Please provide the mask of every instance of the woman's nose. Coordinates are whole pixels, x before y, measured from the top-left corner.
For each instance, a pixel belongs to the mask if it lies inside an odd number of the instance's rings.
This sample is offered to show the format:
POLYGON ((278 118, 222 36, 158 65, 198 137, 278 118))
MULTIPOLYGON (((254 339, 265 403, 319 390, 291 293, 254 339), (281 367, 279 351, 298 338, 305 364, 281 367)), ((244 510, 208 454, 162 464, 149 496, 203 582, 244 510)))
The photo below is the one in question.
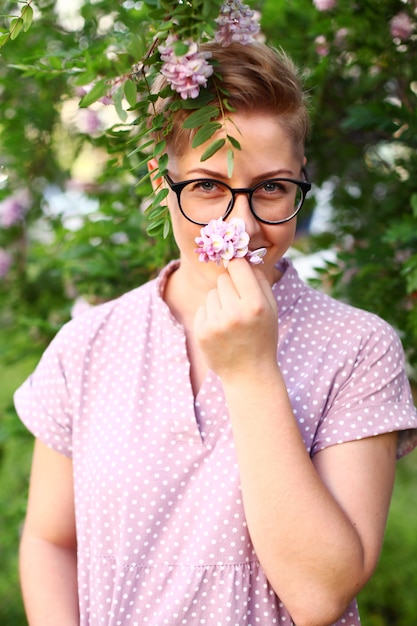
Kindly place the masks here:
POLYGON ((238 217, 244 220, 245 224, 245 229, 247 233, 251 236, 260 229, 260 223, 252 212, 250 207, 249 194, 244 192, 235 194, 235 201, 231 212, 228 217, 229 219, 232 217, 238 217))

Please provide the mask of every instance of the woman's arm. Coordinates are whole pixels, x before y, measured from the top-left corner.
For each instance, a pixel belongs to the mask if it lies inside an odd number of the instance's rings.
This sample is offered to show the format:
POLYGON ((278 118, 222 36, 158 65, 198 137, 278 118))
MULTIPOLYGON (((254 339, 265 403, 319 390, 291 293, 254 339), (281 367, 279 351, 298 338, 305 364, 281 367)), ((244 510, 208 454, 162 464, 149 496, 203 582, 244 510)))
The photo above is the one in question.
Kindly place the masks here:
POLYGON ((77 585, 76 543, 72 465, 71 460, 55 452, 38 440, 36 440, 32 466, 27 513, 23 531, 20 549, 20 573, 23 596, 29 626, 78 626, 79 620, 77 585))
POLYGON ((395 433, 331 447, 317 454, 313 462, 308 456, 291 412, 282 401, 285 391, 278 392, 279 384, 272 390, 255 377, 252 381, 245 379, 239 390, 225 383, 225 391, 231 416, 240 471, 243 499, 248 526, 256 552, 269 581, 290 612, 297 626, 325 626, 336 621, 373 572, 380 552, 394 477, 396 442, 395 433))
POLYGON ((291 614, 297 626, 325 626, 336 621, 372 573, 379 555, 394 478, 396 433, 331 447, 319 453, 313 463, 305 448, 276 359, 277 326, 275 304, 269 285, 243 261, 236 260, 229 264, 229 275, 219 277, 217 290, 210 293, 205 307, 196 316, 196 334, 209 365, 222 379, 232 423, 240 472, 243 499, 248 526, 257 555, 271 584, 291 614))

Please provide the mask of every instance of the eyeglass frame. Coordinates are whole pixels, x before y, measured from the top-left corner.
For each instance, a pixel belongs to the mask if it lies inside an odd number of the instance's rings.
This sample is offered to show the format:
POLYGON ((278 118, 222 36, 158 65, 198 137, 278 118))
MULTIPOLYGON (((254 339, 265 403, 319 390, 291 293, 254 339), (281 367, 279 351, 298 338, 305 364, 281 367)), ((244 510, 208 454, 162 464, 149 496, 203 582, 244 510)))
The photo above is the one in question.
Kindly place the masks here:
POLYGON ((198 222, 190 218, 184 211, 182 207, 180 198, 182 190, 190 183, 201 181, 208 181, 221 184, 229 190, 232 194, 232 199, 226 211, 221 217, 223 219, 227 218, 233 209, 235 204, 236 196, 242 194, 247 194, 249 206, 251 212, 259 222, 269 225, 277 225, 291 221, 300 211, 305 201, 307 193, 311 190, 312 183, 307 180, 306 168, 302 167, 302 172, 306 180, 299 180, 290 178, 278 177, 267 179, 258 183, 254 186, 250 188, 231 188, 228 184, 216 179, 208 178, 199 178, 176 182, 166 173, 164 177, 171 190, 176 194, 179 208, 183 216, 190 222, 200 226, 206 226, 209 222, 198 222), (280 181, 293 183, 298 185, 302 193, 302 198, 299 206, 290 217, 277 221, 266 220, 258 216, 255 212, 252 205, 252 197, 255 191, 263 185, 275 181, 280 181))

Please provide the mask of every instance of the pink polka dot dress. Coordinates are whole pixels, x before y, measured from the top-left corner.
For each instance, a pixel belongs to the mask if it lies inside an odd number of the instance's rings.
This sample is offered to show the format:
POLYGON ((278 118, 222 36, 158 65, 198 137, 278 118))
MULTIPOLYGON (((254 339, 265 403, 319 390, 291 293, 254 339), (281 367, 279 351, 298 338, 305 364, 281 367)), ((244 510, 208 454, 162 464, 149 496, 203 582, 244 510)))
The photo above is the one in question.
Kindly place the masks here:
MULTIPOLYGON (((53 449, 73 459, 78 550, 80 626, 268 626, 293 624, 291 617, 267 581, 251 544, 242 504, 239 476, 230 421, 220 380, 210 372, 195 399, 192 392, 184 332, 161 297, 169 274, 176 267, 173 261, 158 278, 116 300, 94 308, 67 323, 52 342, 34 373, 14 395, 19 415, 30 431, 53 449)), ((329 446, 395 430, 400 431, 398 457, 417 446, 417 416, 404 370, 402 346, 392 328, 377 317, 338 302, 304 284, 289 261, 282 260, 283 277, 273 288, 279 308, 279 336, 278 357, 301 433, 310 456, 329 446)), ((358 626, 360 622, 355 601, 336 625, 358 626)))

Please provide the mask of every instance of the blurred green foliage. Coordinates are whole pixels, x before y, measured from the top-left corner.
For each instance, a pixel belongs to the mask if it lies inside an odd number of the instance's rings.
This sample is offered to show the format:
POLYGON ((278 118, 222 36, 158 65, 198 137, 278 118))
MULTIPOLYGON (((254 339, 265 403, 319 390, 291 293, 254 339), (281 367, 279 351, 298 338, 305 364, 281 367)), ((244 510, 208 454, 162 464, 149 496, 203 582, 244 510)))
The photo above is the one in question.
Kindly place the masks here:
MULTIPOLYGON (((75 301, 81 297, 92 303, 111 298, 147 280, 177 252, 174 241, 148 237, 144 213, 150 192, 149 182, 137 185, 146 173, 143 151, 135 151, 135 119, 121 90, 110 105, 93 99, 90 107, 78 108, 81 98, 99 79, 117 79, 145 54, 149 15, 165 4, 156 0, 136 1, 85 0, 75 4, 46 0, 0 3, 0 336, 0 621, 3 626, 23 626, 25 622, 18 589, 16 559, 19 530, 23 515, 32 442, 15 416, 10 394, 31 369, 47 343, 69 317, 75 301)), ((334 10, 318 11, 311 0, 254 0, 247 3, 261 11, 263 31, 269 43, 283 47, 304 70, 311 105, 312 135, 307 147, 308 169, 316 193, 303 212, 306 223, 327 188, 331 219, 319 234, 298 240, 304 252, 334 247, 338 260, 321 269, 316 283, 336 296, 381 315, 397 328, 406 349, 411 377, 417 380, 417 7, 412 0, 337 0, 334 10), (401 14, 412 27, 393 34, 393 19, 401 14)), ((416 576, 417 547, 416 518, 412 504, 416 497, 416 462, 413 455, 399 464, 398 479, 381 562, 376 574, 360 597, 364 626, 408 626, 417 623, 416 576)))

